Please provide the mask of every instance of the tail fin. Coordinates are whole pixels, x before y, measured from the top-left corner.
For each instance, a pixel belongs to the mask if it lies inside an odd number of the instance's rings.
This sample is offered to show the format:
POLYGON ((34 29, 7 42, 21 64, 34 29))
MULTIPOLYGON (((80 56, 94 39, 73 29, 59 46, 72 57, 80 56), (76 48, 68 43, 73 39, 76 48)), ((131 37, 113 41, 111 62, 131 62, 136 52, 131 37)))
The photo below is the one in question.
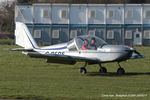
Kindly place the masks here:
POLYGON ((32 36, 27 27, 24 23, 18 22, 16 22, 15 36, 16 40, 16 44, 25 48, 26 49, 31 49, 38 48, 38 46, 32 36))

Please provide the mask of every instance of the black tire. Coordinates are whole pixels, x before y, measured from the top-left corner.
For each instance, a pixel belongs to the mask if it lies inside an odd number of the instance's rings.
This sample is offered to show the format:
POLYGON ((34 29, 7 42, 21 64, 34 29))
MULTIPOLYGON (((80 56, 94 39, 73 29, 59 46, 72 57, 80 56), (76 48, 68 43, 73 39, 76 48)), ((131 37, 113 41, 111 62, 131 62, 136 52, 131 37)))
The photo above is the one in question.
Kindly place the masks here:
POLYGON ((84 67, 80 68, 79 72, 82 74, 86 74, 87 73, 86 68, 82 68, 84 67))
POLYGON ((122 68, 118 68, 117 73, 119 75, 121 75, 125 74, 125 70, 122 68))
POLYGON ((105 67, 101 67, 99 71, 101 73, 107 73, 107 69, 105 67))

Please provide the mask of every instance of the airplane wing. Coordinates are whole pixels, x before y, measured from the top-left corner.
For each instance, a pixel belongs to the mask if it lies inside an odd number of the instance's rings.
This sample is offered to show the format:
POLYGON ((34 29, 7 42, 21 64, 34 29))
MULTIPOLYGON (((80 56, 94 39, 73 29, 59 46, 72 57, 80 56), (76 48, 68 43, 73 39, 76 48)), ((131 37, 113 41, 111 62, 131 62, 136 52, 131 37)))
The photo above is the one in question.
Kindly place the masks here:
POLYGON ((49 55, 45 54, 41 54, 37 52, 25 52, 23 53, 31 57, 42 58, 46 58, 47 60, 47 62, 58 63, 68 64, 72 64, 73 62, 73 64, 78 61, 82 61, 86 62, 85 61, 90 63, 94 63, 92 64, 100 62, 96 59, 92 58, 89 59, 89 58, 74 56, 61 55, 55 54, 47 54, 49 55))
POLYGON ((86 61, 93 64, 93 63, 97 63, 100 62, 96 59, 92 58, 89 59, 89 58, 74 56, 67 56, 65 55, 51 54, 46 55, 48 54, 41 54, 37 52, 32 49, 17 48, 11 48, 8 50, 15 51, 24 51, 22 53, 31 57, 40 58, 46 58, 47 60, 47 62, 58 63, 67 63, 81 61, 86 61))

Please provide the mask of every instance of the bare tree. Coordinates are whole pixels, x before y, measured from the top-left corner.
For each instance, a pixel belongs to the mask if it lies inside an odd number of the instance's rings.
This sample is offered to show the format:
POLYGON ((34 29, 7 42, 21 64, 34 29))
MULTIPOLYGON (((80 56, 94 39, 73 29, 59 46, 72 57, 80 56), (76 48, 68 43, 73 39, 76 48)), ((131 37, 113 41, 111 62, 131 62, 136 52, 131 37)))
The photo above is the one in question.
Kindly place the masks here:
POLYGON ((2 32, 13 33, 14 31, 14 10, 15 2, 14 2, 11 4, 7 3, 9 2, 5 2, 1 4, 0 17, 0 31, 2 32))

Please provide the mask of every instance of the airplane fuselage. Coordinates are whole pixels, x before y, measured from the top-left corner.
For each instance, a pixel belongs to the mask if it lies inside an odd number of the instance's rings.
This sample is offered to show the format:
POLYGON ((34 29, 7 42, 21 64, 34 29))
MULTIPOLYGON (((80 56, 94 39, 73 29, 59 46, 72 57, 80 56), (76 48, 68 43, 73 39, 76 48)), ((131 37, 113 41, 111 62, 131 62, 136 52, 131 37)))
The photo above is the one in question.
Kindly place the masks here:
POLYGON ((90 58, 88 59, 93 58, 97 60, 97 62, 103 63, 106 62, 123 61, 129 59, 132 54, 132 52, 131 52, 129 47, 120 45, 106 45, 101 48, 100 47, 95 50, 81 50, 73 51, 69 51, 67 47, 67 44, 60 44, 62 45, 58 45, 50 46, 42 48, 38 48, 34 49, 36 51, 40 53, 41 54, 46 55, 50 55, 54 54, 55 55, 62 55, 74 57, 79 57, 90 58))

